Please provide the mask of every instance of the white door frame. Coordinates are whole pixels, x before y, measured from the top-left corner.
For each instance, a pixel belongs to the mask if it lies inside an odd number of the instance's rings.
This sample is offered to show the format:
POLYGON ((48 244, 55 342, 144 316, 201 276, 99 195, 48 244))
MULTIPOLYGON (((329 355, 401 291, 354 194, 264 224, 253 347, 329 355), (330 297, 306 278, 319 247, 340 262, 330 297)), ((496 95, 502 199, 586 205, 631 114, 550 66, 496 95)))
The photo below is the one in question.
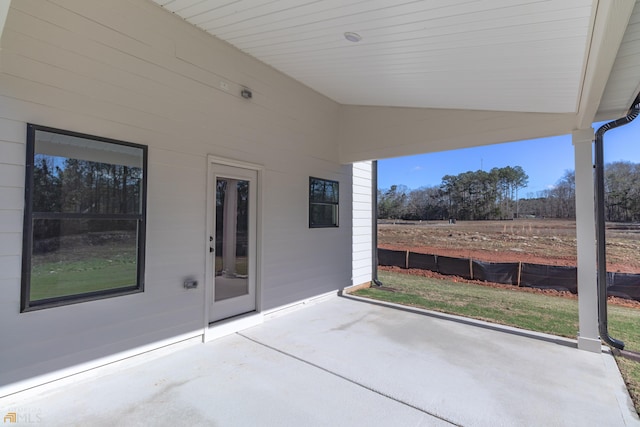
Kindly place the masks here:
POLYGON ((241 329, 263 322, 262 307, 262 228, 263 208, 262 186, 264 169, 262 165, 214 156, 215 155, 207 155, 206 214, 205 259, 204 320, 204 342, 220 336, 235 332, 241 329), (214 235, 213 227, 215 211, 214 207, 215 178, 214 171, 216 165, 227 166, 251 170, 257 172, 256 195, 257 200, 256 207, 256 264, 255 268, 256 296, 256 309, 255 313, 225 322, 218 322, 211 325, 209 321, 210 317, 211 303, 213 296, 214 265, 214 257, 209 251, 210 246, 209 237, 214 235))

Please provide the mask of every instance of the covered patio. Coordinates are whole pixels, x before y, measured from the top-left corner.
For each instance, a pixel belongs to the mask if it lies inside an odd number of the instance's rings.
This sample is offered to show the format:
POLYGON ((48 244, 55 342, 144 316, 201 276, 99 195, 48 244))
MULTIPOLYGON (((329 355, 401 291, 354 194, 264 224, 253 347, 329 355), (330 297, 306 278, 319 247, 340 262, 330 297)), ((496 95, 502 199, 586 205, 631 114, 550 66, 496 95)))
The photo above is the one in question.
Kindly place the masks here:
POLYGON ((640 89, 640 0, 419 1, 167 0, 0 0, 0 289, 0 406, 5 422, 40 422, 45 425, 581 425, 624 425, 638 422, 612 357, 602 350, 598 321, 593 172, 593 123, 625 117, 640 89), (365 303, 335 294, 372 282, 375 259, 373 204, 376 159, 568 134, 572 134, 575 156, 580 326, 576 341, 365 303), (248 257, 245 273, 223 268, 235 279, 247 275, 244 295, 215 300, 229 281, 215 270, 217 233, 218 181, 247 184, 247 249, 228 253, 227 258, 248 257), (126 174, 118 186, 112 173, 112 211, 89 202, 62 204, 63 195, 98 194, 98 178, 76 172, 74 181, 59 178, 80 160, 122 169, 121 155, 134 151, 138 190, 128 192, 126 174), (122 220, 128 221, 130 262, 112 263, 123 251, 88 252, 96 221, 110 222, 114 248, 122 220), (55 185, 35 184, 37 155, 59 166, 42 175, 55 185), (134 272, 122 283, 104 288, 112 264, 118 273, 134 272), (325 199, 309 190, 313 181, 328 183, 336 191, 325 199), (49 278, 61 291, 47 296, 32 291, 36 284, 46 289, 49 278), (330 220, 315 228, 312 212, 319 209, 330 220), (86 264, 108 266, 83 279, 86 264), (80 278, 78 289, 69 289, 69 277, 80 278), (39 244, 47 239, 63 243, 61 248, 39 244), (62 227, 65 221, 79 221, 83 227, 62 227), (58 263, 73 272, 59 277, 58 263), (128 212, 128 197, 137 202, 128 212))
POLYGON ((3 415, 14 412, 19 419, 37 421, 49 426, 221 425, 304 426, 346 425, 353 426, 403 425, 524 426, 619 426, 640 424, 612 356, 606 351, 599 353, 575 351, 576 341, 418 310, 375 303, 350 296, 335 297, 202 345, 188 340, 170 350, 160 350, 87 373, 66 386, 24 393, 0 401, 3 415))

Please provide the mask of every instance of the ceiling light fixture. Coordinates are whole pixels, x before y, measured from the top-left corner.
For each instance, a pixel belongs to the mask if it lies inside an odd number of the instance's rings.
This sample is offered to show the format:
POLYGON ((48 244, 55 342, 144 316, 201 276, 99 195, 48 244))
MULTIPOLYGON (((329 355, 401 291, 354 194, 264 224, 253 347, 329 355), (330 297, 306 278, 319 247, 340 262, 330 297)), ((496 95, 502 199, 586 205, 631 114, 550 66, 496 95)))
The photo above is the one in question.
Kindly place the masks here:
POLYGON ((362 40, 362 37, 358 34, 354 32, 345 32, 344 35, 345 39, 351 42, 355 42, 354 43, 358 42, 362 40))

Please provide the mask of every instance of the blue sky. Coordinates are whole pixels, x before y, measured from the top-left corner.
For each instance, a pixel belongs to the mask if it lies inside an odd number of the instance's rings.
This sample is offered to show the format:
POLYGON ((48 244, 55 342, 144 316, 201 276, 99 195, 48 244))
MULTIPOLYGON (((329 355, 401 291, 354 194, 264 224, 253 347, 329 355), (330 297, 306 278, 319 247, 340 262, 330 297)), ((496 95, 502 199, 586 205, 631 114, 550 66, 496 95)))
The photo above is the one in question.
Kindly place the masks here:
MULTIPOLYGON (((488 146, 382 160, 378 161, 378 188, 388 188, 392 185, 406 185, 410 190, 425 186, 440 185, 443 175, 455 175, 468 171, 489 170, 495 167, 521 166, 529 177, 529 186, 520 192, 523 197, 534 196, 540 191, 550 188, 564 175, 565 171, 574 169, 573 147, 570 135, 500 144, 488 146)), ((634 123, 606 132, 604 150, 606 163, 622 160, 640 163, 640 117, 634 123)))

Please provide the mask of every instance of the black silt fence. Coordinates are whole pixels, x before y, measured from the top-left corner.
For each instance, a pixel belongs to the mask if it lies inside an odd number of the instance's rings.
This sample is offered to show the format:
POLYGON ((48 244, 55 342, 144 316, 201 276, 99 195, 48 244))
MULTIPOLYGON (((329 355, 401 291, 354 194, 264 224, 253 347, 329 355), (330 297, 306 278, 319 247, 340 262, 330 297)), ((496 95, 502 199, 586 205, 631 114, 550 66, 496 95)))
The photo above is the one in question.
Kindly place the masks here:
POLYGON ((544 289, 551 289, 568 291, 572 293, 577 293, 577 267, 555 266, 522 263, 520 279, 520 286, 544 289))
POLYGON ((472 263, 472 267, 473 279, 495 283, 517 285, 518 283, 518 277, 519 263, 492 263, 473 260, 472 263))
POLYGON ((383 249, 378 248, 378 265, 385 266, 395 266, 403 268, 407 268, 407 252, 403 251, 383 249))
POLYGON ((408 261, 408 268, 412 268, 433 271, 438 273, 438 265, 437 261, 438 257, 436 255, 428 254, 423 254, 419 253, 409 252, 408 261))
POLYGON ((624 273, 607 273, 607 291, 608 295, 624 298, 638 300, 640 301, 640 275, 624 273))
MULTIPOLYGON (((489 282, 544 289, 552 289, 577 293, 577 267, 543 265, 524 263, 492 263, 460 258, 456 258, 396 250, 378 249, 378 263, 382 266, 394 266, 402 268, 413 268, 433 271, 446 275, 453 275, 468 279, 480 280, 489 282)), ((617 273, 609 272, 607 276, 607 295, 640 301, 640 274, 617 273)))
POLYGON ((469 259, 454 258, 450 257, 442 256, 437 257, 438 272, 445 275, 453 275, 461 277, 467 279, 471 279, 471 264, 469 259))

